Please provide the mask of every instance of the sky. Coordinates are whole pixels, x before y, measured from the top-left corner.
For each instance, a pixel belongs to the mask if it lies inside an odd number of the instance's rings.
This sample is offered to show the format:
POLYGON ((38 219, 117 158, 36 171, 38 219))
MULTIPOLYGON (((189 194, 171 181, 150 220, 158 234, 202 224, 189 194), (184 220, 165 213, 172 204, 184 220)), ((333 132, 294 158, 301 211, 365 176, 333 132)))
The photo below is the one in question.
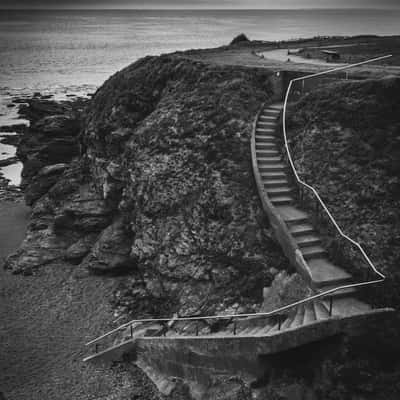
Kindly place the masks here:
POLYGON ((72 8, 85 9, 125 9, 129 8, 136 9, 220 9, 277 9, 320 8, 357 8, 400 9, 400 0, 0 0, 0 9, 34 9, 38 8, 45 9, 53 8, 58 9, 72 8))

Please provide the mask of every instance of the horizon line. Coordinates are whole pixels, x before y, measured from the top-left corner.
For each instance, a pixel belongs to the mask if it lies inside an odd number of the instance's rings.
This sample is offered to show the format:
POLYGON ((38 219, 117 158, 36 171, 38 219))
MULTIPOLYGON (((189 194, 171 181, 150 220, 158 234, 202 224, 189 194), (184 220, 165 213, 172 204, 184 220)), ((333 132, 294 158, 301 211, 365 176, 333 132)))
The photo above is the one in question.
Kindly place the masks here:
POLYGON ((3 8, 0 6, 0 11, 293 11, 307 11, 312 10, 335 11, 345 10, 370 11, 394 11, 392 10, 400 11, 400 7, 363 7, 365 8, 357 7, 341 7, 337 8, 323 7, 303 7, 281 8, 173 8, 175 7, 167 8, 95 8, 70 8, 66 7, 54 8, 42 8, 38 7, 34 8, 3 8))

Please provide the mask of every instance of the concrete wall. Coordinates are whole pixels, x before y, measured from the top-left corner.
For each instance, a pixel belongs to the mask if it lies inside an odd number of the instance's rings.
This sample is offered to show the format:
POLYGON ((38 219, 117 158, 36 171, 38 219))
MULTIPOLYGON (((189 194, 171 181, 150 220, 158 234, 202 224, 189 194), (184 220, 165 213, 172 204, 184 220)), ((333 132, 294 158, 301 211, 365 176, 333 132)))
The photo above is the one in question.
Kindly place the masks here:
POLYGON ((153 381, 164 395, 168 395, 174 387, 176 380, 182 380, 189 386, 192 396, 199 400, 205 399, 211 400, 206 393, 220 381, 227 377, 239 377, 244 381, 249 383, 263 376, 269 368, 265 356, 274 354, 344 332, 354 335, 364 328, 366 323, 373 323, 383 315, 383 310, 346 318, 333 318, 318 322, 295 329, 283 331, 271 336, 259 337, 242 337, 238 336, 214 337, 190 337, 140 338, 135 340, 135 353, 136 363, 153 381))

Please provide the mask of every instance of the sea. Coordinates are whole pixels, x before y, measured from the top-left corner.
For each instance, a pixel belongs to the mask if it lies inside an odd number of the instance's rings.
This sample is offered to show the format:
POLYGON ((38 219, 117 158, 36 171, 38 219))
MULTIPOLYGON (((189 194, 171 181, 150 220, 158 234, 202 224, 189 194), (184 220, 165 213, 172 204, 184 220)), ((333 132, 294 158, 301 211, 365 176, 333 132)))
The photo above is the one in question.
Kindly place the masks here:
MULTIPOLYGON (((0 126, 28 122, 19 120, 16 107, 9 106, 14 98, 29 96, 37 92, 60 99, 72 96, 86 96, 94 91, 112 74, 145 55, 157 55, 178 50, 214 47, 227 44, 237 35, 243 32, 251 39, 271 41, 319 36, 375 34, 380 35, 400 35, 400 10, 189 10, 106 10, 8 11, 0 10, 0 126)), ((19 185, 22 165, 17 163, 0 169, 1 173, 14 185, 19 185)), ((1 143, 1 135, 11 135, 16 133, 11 130, 0 134, 0 160, 14 156, 15 148, 1 143)))

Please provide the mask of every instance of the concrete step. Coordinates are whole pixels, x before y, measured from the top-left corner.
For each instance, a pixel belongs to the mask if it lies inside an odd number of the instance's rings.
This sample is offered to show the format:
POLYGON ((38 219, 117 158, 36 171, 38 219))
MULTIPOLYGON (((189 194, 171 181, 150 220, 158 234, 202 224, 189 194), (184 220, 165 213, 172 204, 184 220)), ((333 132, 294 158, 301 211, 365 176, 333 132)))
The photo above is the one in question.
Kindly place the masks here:
POLYGON ((265 164, 259 165, 259 171, 262 172, 282 171, 283 171, 287 168, 286 167, 283 163, 276 163, 274 164, 265 164))
POLYGON ((277 144, 277 140, 275 136, 268 134, 264 135, 256 135, 255 140, 256 138, 256 143, 269 143, 272 145, 276 146, 277 144))
POLYGON ((270 198, 271 202, 276 206, 286 206, 291 205, 295 203, 295 199, 290 196, 276 196, 270 198))
POLYGON ((274 133, 275 132, 277 127, 277 123, 273 122, 268 122, 264 121, 266 122, 261 126, 257 126, 256 128, 256 132, 268 132, 270 133, 272 129, 274 133))
POLYGON ((293 226, 292 224, 289 228, 290 233, 295 237, 302 235, 314 233, 314 228, 312 225, 308 224, 294 224, 293 226))
POLYGON ((276 150, 271 149, 265 150, 266 149, 260 150, 258 150, 257 148, 256 153, 257 158, 268 157, 275 157, 279 155, 279 152, 276 150))
POLYGON ((323 302, 319 300, 315 300, 313 303, 316 317, 317 320, 322 320, 330 317, 329 315, 329 311, 323 303, 323 302))
MULTIPOLYGON (((351 282, 352 276, 341 268, 337 266, 330 262, 327 258, 319 257, 315 257, 308 260, 307 264, 312 275, 312 280, 314 284, 318 287, 325 285, 334 285, 339 286, 351 282)), ((322 246, 312 246, 311 249, 315 249, 315 253, 318 253, 322 246)), ((304 248, 302 251, 304 256, 304 252, 308 248, 304 248)))
POLYGON ((315 310, 314 309, 313 302, 309 302, 304 304, 304 308, 305 310, 304 314, 303 325, 306 325, 315 322, 316 318, 315 310))
POLYGON ((259 118, 258 122, 270 121, 277 122, 277 121, 279 114, 265 113, 265 112, 259 116, 259 118))
POLYGON ((267 324, 265 327, 260 330, 259 335, 260 336, 264 336, 268 334, 274 326, 273 324, 267 324))
POLYGON ((279 329, 279 324, 277 323, 268 331, 268 335, 275 334, 281 331, 281 329, 279 329))
POLYGON ((291 188, 287 186, 281 186, 279 187, 271 187, 267 188, 267 192, 270 197, 276 197, 290 195, 292 192, 292 188, 291 188))
POLYGON ((265 150, 271 150, 275 151, 278 156, 279 154, 277 147, 273 144, 260 142, 258 143, 256 143, 256 151, 265 150))
POLYGON ((267 164, 277 164, 281 162, 281 158, 279 157, 257 157, 257 159, 258 163, 262 165, 267 164))
POLYGON ((270 172, 263 172, 260 174, 262 179, 275 179, 279 180, 280 179, 286 179, 287 177, 286 173, 283 171, 272 171, 270 172))
POLYGON ((300 251, 302 251, 303 256, 306 260, 319 259, 320 259, 326 255, 326 251, 323 247, 319 246, 312 246, 304 248, 300 251))
MULTIPOLYGON (((349 316, 362 314, 371 310, 372 308, 371 306, 353 297, 345 297, 341 298, 335 298, 332 305, 332 316, 340 316, 345 317, 349 316)), ((328 310, 329 308, 329 300, 323 300, 323 303, 328 310)))
POLYGON ((307 213, 293 206, 279 206, 278 210, 285 222, 290 223, 292 223, 307 222, 309 217, 307 213))
POLYGON ((303 305, 299 305, 301 306, 297 306, 297 308, 295 316, 293 320, 290 325, 290 328, 296 328, 302 325, 304 317, 304 314, 305 310, 303 305))
POLYGON ((296 309, 292 310, 291 310, 288 315, 284 322, 283 322, 281 326, 281 330, 285 330, 290 328, 290 324, 291 325, 293 321, 296 316, 296 309))
POLYGON ((272 136, 276 141, 278 138, 278 136, 276 130, 276 126, 270 127, 264 125, 262 126, 256 126, 256 132, 255 130, 256 137, 263 136, 272 136))
POLYGON ((258 121, 258 124, 261 125, 265 123, 272 122, 277 123, 277 119, 278 117, 274 115, 261 115, 258 121))
POLYGON ((256 130, 256 137, 263 135, 267 136, 277 136, 275 135, 276 131, 276 126, 274 125, 269 127, 268 128, 264 126, 265 127, 257 127, 256 130))
POLYGON ((280 110, 272 108, 267 108, 262 111, 261 115, 270 115, 279 116, 280 112, 280 110))
POLYGON ((289 182, 285 179, 263 179, 263 183, 265 188, 269 188, 286 186, 289 185, 289 182))
POLYGON ((283 103, 275 103, 271 105, 267 105, 269 106, 267 108, 281 111, 283 108, 283 103))
POLYGON ((306 233, 308 234, 299 235, 295 236, 295 240, 300 248, 308 247, 311 246, 320 245, 321 243, 321 238, 315 235, 306 233))
POLYGON ((260 142, 261 143, 256 143, 256 147, 257 159, 260 157, 263 157, 260 155, 259 157, 258 153, 266 151, 267 152, 274 152, 274 156, 277 157, 280 155, 279 149, 274 144, 270 143, 266 143, 260 142))
POLYGON ((266 141, 258 140, 257 138, 255 145, 256 143, 256 149, 259 146, 266 146, 263 148, 273 149, 278 151, 279 149, 275 142, 270 141, 266 141))

